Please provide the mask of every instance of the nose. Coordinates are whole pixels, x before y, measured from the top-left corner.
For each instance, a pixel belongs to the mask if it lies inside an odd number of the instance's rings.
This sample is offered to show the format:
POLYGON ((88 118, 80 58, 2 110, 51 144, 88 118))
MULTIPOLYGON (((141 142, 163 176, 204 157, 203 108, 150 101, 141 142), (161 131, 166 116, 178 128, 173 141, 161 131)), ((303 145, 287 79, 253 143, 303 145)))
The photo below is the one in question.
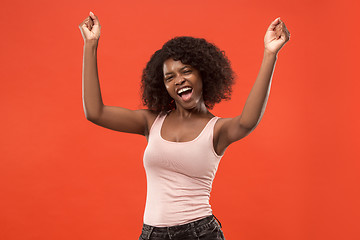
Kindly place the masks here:
POLYGON ((185 82, 185 78, 182 76, 180 76, 176 78, 175 81, 175 85, 180 85, 184 83, 185 82))

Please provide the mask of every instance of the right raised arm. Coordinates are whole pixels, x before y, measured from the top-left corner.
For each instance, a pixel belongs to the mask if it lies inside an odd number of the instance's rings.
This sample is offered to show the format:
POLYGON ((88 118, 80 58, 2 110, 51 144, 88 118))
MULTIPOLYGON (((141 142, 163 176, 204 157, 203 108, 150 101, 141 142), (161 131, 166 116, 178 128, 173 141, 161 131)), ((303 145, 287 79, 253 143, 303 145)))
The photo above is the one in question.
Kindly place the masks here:
POLYGON ((79 26, 84 40, 82 83, 83 106, 86 118, 90 121, 98 125, 117 131, 139 134, 147 136, 149 128, 156 116, 148 110, 131 110, 120 107, 109 106, 105 106, 102 100, 98 75, 97 64, 97 51, 100 35, 100 29, 101 27, 98 19, 92 12, 79 26))

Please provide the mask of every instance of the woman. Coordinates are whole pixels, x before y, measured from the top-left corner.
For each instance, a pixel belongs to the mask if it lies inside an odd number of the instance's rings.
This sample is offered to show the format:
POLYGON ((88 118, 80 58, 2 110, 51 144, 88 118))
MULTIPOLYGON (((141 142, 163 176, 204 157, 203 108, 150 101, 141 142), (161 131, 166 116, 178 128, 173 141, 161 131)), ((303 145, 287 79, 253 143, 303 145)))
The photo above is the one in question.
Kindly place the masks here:
POLYGON ((142 80, 143 102, 147 109, 135 110, 104 105, 102 101, 97 71, 97 49, 101 28, 98 17, 91 13, 79 26, 84 39, 83 74, 83 96, 84 110, 88 120, 98 125, 118 131, 143 135, 149 140, 144 155, 144 163, 147 179, 147 195, 143 228, 140 239, 225 239, 220 224, 212 213, 209 201, 211 186, 220 160, 228 146, 246 136, 257 126, 264 112, 269 93, 273 71, 279 50, 289 40, 290 34, 279 17, 273 21, 267 30, 264 40, 265 45, 263 61, 259 73, 241 114, 233 118, 217 118, 208 110, 223 99, 229 98, 233 81, 233 72, 226 56, 217 47, 203 39, 188 37, 177 37, 169 41, 159 50, 154 53, 143 72, 142 80))

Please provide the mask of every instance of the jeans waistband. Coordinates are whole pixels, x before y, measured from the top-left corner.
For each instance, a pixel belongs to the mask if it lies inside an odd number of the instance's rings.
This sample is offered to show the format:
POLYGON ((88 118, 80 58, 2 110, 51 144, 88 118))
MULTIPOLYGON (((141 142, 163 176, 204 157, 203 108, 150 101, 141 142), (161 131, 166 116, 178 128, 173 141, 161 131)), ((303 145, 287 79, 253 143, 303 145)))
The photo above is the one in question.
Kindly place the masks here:
POLYGON ((161 232, 165 232, 173 230, 175 231, 187 229, 190 227, 196 227, 200 226, 209 222, 213 219, 217 219, 216 220, 219 224, 221 228, 222 226, 220 222, 214 215, 209 215, 211 216, 208 216, 199 220, 194 221, 186 224, 173 226, 167 227, 156 227, 145 224, 143 224, 143 229, 145 230, 149 230, 153 231, 155 230, 161 232))
POLYGON ((217 221, 220 228, 222 228, 220 221, 213 215, 211 215, 195 221, 189 223, 180 225, 165 227, 157 227, 145 224, 144 222, 142 232, 144 238, 149 240, 151 235, 154 231, 155 232, 159 234, 163 234, 171 236, 171 235, 180 233, 181 232, 186 232, 190 231, 194 233, 194 236, 197 236, 197 232, 204 227, 208 225, 214 223, 212 222, 217 221))

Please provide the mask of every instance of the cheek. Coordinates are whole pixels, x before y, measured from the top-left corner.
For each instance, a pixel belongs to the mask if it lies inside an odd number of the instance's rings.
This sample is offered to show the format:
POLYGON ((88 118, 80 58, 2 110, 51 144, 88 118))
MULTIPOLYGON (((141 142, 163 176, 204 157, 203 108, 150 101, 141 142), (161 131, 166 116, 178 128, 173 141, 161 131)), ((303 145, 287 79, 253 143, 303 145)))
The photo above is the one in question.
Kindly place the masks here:
POLYGON ((200 74, 195 74, 194 77, 194 81, 197 88, 197 90, 198 88, 200 92, 202 92, 203 84, 202 77, 201 79, 200 74))
POLYGON ((171 93, 172 91, 171 90, 171 86, 169 86, 169 85, 164 83, 165 88, 168 94, 172 97, 171 93))
POLYGON ((202 80, 198 80, 196 86, 198 87, 195 87, 199 90, 198 91, 202 93, 203 89, 203 85, 202 80))
POLYGON ((170 86, 166 84, 164 84, 165 87, 168 92, 170 91, 170 86))

